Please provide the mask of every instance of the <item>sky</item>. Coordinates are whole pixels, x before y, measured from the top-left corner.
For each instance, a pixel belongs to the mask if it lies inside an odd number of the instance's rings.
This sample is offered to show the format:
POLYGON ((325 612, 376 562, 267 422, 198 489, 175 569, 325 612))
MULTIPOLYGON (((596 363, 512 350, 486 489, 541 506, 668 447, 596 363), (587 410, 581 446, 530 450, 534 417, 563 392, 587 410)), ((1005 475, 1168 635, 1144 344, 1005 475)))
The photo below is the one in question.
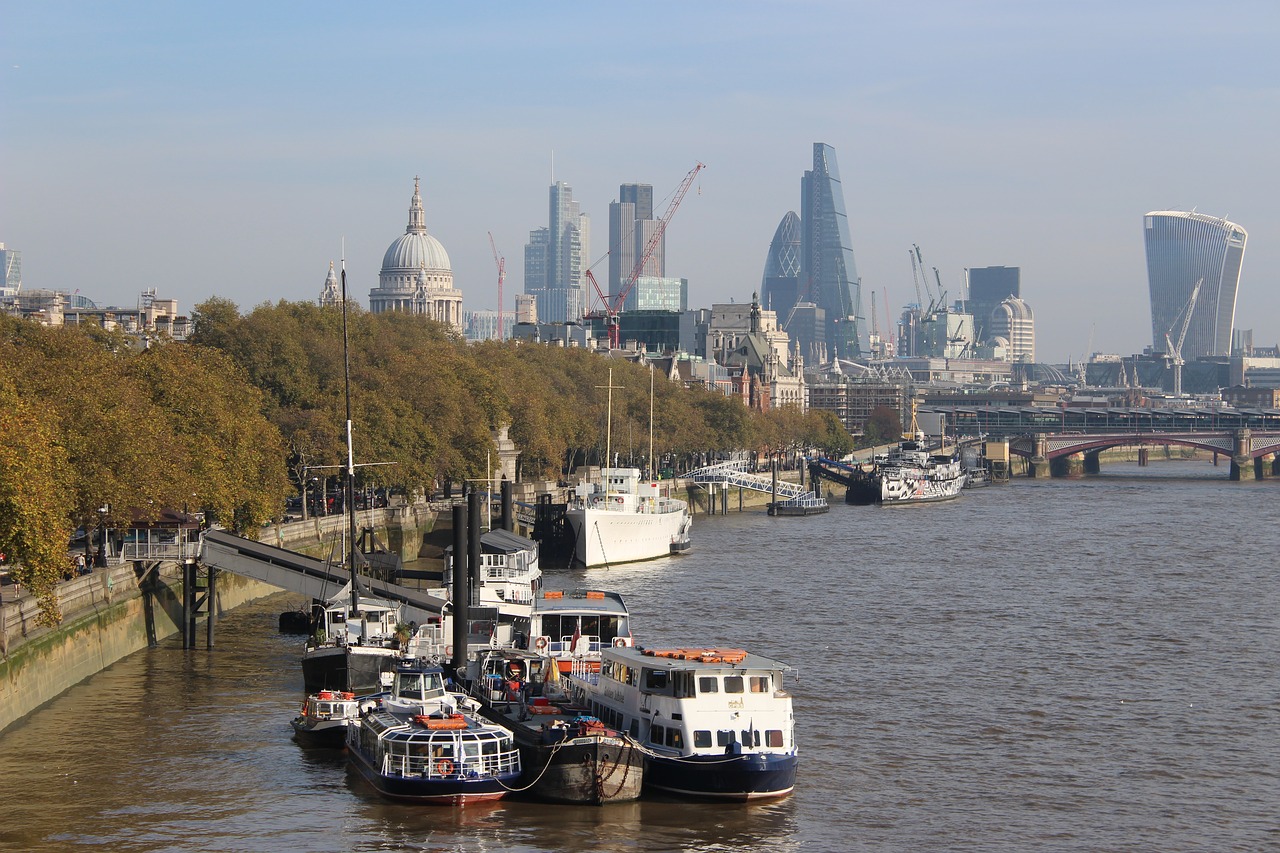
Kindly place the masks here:
POLYGON ((1023 297, 1035 312, 1038 361, 1065 362, 1095 352, 1134 354, 1153 342, 1141 221, 1148 210, 1185 209, 1227 218, 1249 231, 1235 319, 1262 346, 1280 341, 1280 167, 1280 4, 1250 0, 1223 5, 1181 0, 953 2, 677 2, 615 3, 47 2, 0 0, 0 242, 22 253, 24 287, 77 291, 102 305, 134 305, 145 288, 189 308, 217 294, 248 310, 262 302, 317 300, 331 261, 346 257, 349 290, 365 306, 387 246, 405 231, 414 178, 420 175, 428 229, 446 247, 466 310, 497 307, 497 274, 488 234, 506 259, 505 310, 523 288, 523 247, 531 230, 547 225, 551 178, 566 181, 592 221, 591 258, 605 272, 608 208, 621 183, 650 183, 659 211, 697 161, 706 164, 667 231, 667 274, 689 279, 690 307, 749 300, 759 286, 769 243, 783 214, 800 206, 800 181, 818 141, 836 148, 866 315, 875 290, 880 328, 915 296, 908 250, 916 243, 953 298, 961 291, 966 267, 1020 266, 1023 297))

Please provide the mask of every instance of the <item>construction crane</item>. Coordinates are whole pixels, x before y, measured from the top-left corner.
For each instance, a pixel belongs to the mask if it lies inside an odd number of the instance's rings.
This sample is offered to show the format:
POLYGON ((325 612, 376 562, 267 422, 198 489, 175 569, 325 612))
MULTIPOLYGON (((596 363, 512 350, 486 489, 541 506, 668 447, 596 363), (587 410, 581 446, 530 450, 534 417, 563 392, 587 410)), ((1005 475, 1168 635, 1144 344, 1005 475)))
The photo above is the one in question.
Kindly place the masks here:
POLYGON ((488 232, 489 239, 497 271, 497 332, 499 341, 504 340, 504 319, 503 308, 504 300, 505 258, 497 249, 492 233, 488 232))
POLYGON ((1174 372, 1174 387, 1173 392, 1175 397, 1182 398, 1182 368, 1185 362, 1182 356, 1182 349, 1200 289, 1204 279, 1200 278, 1193 287, 1190 297, 1182 312, 1175 316, 1174 322, 1165 334, 1167 356, 1171 361, 1174 372), (1183 318, 1175 345, 1170 338, 1174 326, 1177 326, 1179 317, 1183 318))
POLYGON ((590 269, 585 270, 585 276, 591 284, 604 307, 603 315, 610 348, 615 349, 620 346, 619 315, 625 303, 626 298, 664 235, 666 228, 699 172, 706 167, 703 163, 697 162, 695 166, 685 177, 675 192, 668 207, 648 241, 635 266, 619 290, 612 303, 602 290, 590 269))
POLYGON ((877 319, 876 300, 876 295, 873 289, 870 294, 871 300, 871 349, 874 356, 883 357, 884 353, 877 319))

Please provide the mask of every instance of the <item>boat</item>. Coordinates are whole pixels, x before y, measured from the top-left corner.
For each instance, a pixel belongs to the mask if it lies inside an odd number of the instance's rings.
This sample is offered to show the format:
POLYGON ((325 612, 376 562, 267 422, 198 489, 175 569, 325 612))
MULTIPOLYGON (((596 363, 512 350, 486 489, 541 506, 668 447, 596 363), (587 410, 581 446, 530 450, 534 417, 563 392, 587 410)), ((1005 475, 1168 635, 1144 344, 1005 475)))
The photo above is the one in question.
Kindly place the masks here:
POLYGON ((422 804, 457 805, 502 799, 517 785, 522 769, 520 754, 510 729, 482 717, 476 699, 446 690, 444 674, 439 665, 417 658, 398 661, 390 692, 362 699, 359 720, 348 728, 346 744, 350 763, 383 797, 422 804))
POLYGON ((943 501, 957 497, 965 485, 966 477, 959 458, 953 454, 931 453, 920 437, 899 442, 885 454, 874 457, 869 467, 864 466, 854 469, 848 480, 846 499, 848 503, 860 505, 873 504, 892 505, 943 501))
POLYGON ((626 734, 606 726, 600 719, 572 704, 554 660, 534 652, 511 649, 489 649, 473 660, 469 672, 470 693, 481 702, 481 712, 486 718, 510 729, 520 750, 524 774, 519 783, 531 795, 550 802, 597 805, 635 799, 640 796, 644 770, 644 750, 626 734))
MULTIPOLYGON (((689 551, 692 518, 686 501, 663 494, 659 483, 644 478, 640 469, 632 467, 606 467, 601 469, 601 482, 578 484, 574 493, 575 499, 565 511, 565 520, 574 542, 573 563, 587 568, 648 560, 689 551)), ((606 459, 611 459, 612 368, 609 373, 606 437, 606 459)), ((648 458, 652 461, 653 395, 651 370, 650 451, 648 458)))
POLYGON ((616 647, 603 650, 600 672, 574 671, 565 679, 576 701, 607 726, 627 733, 645 748, 644 788, 669 794, 727 800, 750 800, 785 796, 794 789, 797 765, 792 698, 784 689, 783 676, 791 668, 784 663, 738 649, 710 648, 647 649, 616 647))
POLYGON ((532 639, 532 650, 554 661, 561 673, 569 673, 574 667, 599 670, 602 650, 613 647, 626 647, 634 644, 630 628, 629 611, 621 595, 614 591, 589 590, 542 590, 535 599, 528 634, 532 639))
POLYGON ((322 690, 308 695, 302 704, 299 715, 292 719, 291 724, 297 741, 306 746, 341 748, 346 740, 347 726, 358 719, 360 702, 352 692, 322 690))
POLYGON ((304 646, 302 664, 305 690, 310 693, 323 690, 368 693, 382 688, 382 674, 393 671, 397 658, 412 651, 413 631, 401 624, 401 606, 397 603, 363 594, 354 594, 349 582, 340 592, 315 608, 315 631, 304 646))

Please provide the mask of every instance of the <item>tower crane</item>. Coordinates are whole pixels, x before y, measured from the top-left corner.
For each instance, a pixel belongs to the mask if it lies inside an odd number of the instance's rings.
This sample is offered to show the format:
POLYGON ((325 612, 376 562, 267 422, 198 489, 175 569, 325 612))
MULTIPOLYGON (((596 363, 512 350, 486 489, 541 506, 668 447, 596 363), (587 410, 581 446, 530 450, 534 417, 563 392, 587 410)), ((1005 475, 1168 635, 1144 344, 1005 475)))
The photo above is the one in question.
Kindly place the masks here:
POLYGON ((488 231, 488 235, 497 271, 497 326, 498 340, 502 341, 504 337, 503 311, 504 297, 503 289, 505 277, 505 258, 498 252, 492 233, 488 231))
POLYGON ((874 355, 883 357, 883 350, 877 318, 876 301, 876 295, 873 289, 870 294, 871 300, 871 348, 874 355))
POLYGON ((616 349, 620 346, 619 333, 619 316, 628 295, 664 235, 666 228, 699 172, 706 167, 703 163, 697 162, 694 168, 689 171, 675 192, 669 205, 649 239, 635 266, 621 287, 612 304, 602 290, 590 269, 585 271, 585 276, 590 282, 604 307, 603 313, 610 348, 616 349))
POLYGON ((1180 398, 1182 394, 1182 368, 1185 362, 1182 356, 1182 349, 1200 289, 1204 279, 1200 278, 1193 287, 1190 297, 1182 312, 1175 316, 1174 322, 1165 334, 1166 349, 1174 370, 1174 396, 1180 398), (1170 337, 1174 326, 1178 326, 1178 317, 1182 318, 1181 327, 1178 333, 1176 344, 1172 342, 1170 337))

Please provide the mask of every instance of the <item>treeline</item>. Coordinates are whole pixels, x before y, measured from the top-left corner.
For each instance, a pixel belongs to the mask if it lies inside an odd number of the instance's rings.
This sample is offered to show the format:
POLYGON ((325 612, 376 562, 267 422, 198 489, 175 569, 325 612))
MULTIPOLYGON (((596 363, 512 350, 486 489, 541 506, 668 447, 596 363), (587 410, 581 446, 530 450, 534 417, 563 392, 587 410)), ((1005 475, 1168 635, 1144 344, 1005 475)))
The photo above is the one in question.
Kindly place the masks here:
MULTIPOLYGON (((158 509, 187 509, 246 534, 283 513, 286 499, 313 477, 336 475, 345 464, 343 312, 306 303, 264 304, 243 315, 233 302, 214 297, 193 309, 194 334, 185 345, 161 340, 142 350, 125 335, 94 328, 52 328, 0 316, 0 551, 8 556, 18 580, 42 597, 49 621, 58 619, 52 591, 67 567, 67 541, 77 527, 120 526, 158 509)), ((492 432, 506 424, 520 452, 521 478, 555 478, 576 466, 603 462, 607 401, 612 367, 614 452, 621 461, 642 464, 648 452, 650 372, 643 366, 581 350, 511 342, 468 345, 438 323, 407 314, 371 314, 354 307, 347 312, 353 441, 359 484, 414 494, 451 481, 484 478, 497 462, 492 432)), ((654 451, 658 458, 675 457, 677 469, 710 454, 743 450, 775 452, 815 447, 832 456, 847 453, 853 442, 834 414, 790 410, 751 412, 737 399, 656 377, 653 383, 654 451)))
POLYGON ((0 315, 0 550, 11 564, 15 579, 40 596, 45 621, 59 621, 53 589, 68 567, 68 542, 75 529, 124 524, 159 509, 200 509, 228 527, 248 532, 277 511, 291 489, 283 462, 285 449, 279 429, 265 417, 268 399, 248 382, 244 373, 228 356, 214 349, 161 343, 142 350, 123 334, 73 327, 49 327, 0 315))

